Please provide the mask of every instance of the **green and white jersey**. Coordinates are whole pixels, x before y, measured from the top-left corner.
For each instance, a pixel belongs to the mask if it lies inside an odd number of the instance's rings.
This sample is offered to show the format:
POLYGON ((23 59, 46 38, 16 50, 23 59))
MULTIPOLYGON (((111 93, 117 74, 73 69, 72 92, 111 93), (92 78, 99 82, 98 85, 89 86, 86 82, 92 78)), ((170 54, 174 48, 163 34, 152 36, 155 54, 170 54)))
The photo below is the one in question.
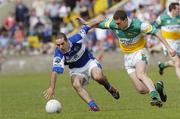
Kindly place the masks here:
POLYGON ((118 26, 113 19, 114 18, 106 18, 104 21, 99 24, 99 27, 105 29, 110 29, 114 31, 117 35, 119 39, 119 42, 121 50, 125 53, 132 53, 136 51, 145 47, 146 42, 144 38, 143 33, 151 34, 155 34, 157 32, 156 28, 151 25, 148 23, 141 22, 140 20, 136 19, 128 19, 128 27, 126 29, 122 29, 118 27, 118 26))
POLYGON ((158 17, 155 23, 155 26, 159 28, 160 26, 161 28, 162 34, 165 39, 180 40, 180 16, 172 17, 170 13, 169 12, 165 12, 160 16, 158 17))

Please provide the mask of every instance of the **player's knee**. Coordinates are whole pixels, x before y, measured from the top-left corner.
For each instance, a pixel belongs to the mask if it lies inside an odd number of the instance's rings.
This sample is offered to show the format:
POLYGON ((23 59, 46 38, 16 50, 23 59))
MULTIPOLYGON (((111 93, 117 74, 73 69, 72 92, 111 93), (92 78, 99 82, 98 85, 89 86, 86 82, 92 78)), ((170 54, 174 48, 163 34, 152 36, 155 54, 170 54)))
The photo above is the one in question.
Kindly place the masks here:
POLYGON ((82 86, 81 85, 79 82, 74 81, 72 84, 73 88, 77 90, 80 90, 82 86))
POLYGON ((92 78, 96 81, 98 82, 102 82, 100 81, 104 79, 102 75, 96 75, 92 78))
POLYGON ((148 91, 142 88, 138 88, 137 90, 139 94, 147 94, 148 92, 148 91))
POLYGON ((144 73, 137 73, 137 78, 143 80, 146 76, 144 73))
POLYGON ((92 74, 92 78, 97 81, 98 81, 103 79, 103 76, 101 72, 97 72, 92 74))

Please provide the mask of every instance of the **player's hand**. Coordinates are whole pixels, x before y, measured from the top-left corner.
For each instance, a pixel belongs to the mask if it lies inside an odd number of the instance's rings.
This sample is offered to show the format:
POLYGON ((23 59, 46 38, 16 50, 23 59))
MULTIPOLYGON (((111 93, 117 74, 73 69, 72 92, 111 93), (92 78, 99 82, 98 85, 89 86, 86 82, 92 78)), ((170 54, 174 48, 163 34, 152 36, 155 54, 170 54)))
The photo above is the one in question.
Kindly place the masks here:
POLYGON ((78 17, 75 19, 79 22, 77 23, 83 24, 87 24, 87 20, 86 22, 83 18, 79 17, 78 17))
POLYGON ((43 94, 44 98, 48 100, 53 97, 54 97, 54 89, 50 87, 51 88, 49 88, 43 92, 43 94))
POLYGON ((103 15, 101 14, 99 15, 95 18, 96 22, 100 23, 101 22, 105 20, 103 19, 107 18, 103 15))
POLYGON ((169 50, 170 57, 171 56, 172 57, 176 56, 176 54, 175 49, 174 51, 171 47, 169 50))

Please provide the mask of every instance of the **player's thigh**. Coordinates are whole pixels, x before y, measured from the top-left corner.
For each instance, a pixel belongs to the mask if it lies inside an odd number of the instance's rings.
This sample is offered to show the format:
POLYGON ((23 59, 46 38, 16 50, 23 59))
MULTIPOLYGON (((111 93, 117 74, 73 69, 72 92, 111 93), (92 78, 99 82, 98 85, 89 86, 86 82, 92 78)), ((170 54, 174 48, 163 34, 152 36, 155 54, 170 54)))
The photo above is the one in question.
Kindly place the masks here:
POLYGON ((74 88, 77 88, 80 87, 78 88, 82 87, 83 81, 85 80, 83 76, 77 75, 72 75, 71 78, 71 83, 74 88))
POLYGON ((138 60, 135 65, 136 73, 137 76, 142 74, 146 74, 147 68, 147 62, 142 60, 138 60))
POLYGON ((101 68, 97 67, 93 67, 91 70, 91 75, 94 80, 102 79, 103 77, 103 73, 101 68))

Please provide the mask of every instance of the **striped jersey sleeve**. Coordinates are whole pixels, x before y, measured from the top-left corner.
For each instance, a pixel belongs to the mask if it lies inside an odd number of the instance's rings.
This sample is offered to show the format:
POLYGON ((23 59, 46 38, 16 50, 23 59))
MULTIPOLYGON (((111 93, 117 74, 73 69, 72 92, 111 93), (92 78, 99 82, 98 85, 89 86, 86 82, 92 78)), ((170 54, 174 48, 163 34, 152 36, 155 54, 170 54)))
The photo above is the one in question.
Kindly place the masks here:
POLYGON ((161 16, 160 16, 155 20, 154 25, 156 28, 160 28, 161 26, 161 16))
POLYGON ((73 43, 79 42, 82 38, 85 38, 87 34, 90 29, 90 27, 86 25, 83 25, 79 33, 76 34, 70 37, 69 40, 73 43))
POLYGON ((58 48, 56 48, 54 54, 53 60, 53 64, 52 71, 58 73, 63 73, 64 69, 64 56, 63 55, 58 48))
POLYGON ((143 24, 142 22, 140 29, 141 27, 141 32, 146 34, 150 34, 155 35, 157 32, 158 31, 155 26, 152 25, 148 23, 143 22, 143 24))
POLYGON ((106 18, 104 21, 99 24, 99 28, 106 29, 108 29, 111 28, 109 29, 113 28, 113 18, 106 18))

